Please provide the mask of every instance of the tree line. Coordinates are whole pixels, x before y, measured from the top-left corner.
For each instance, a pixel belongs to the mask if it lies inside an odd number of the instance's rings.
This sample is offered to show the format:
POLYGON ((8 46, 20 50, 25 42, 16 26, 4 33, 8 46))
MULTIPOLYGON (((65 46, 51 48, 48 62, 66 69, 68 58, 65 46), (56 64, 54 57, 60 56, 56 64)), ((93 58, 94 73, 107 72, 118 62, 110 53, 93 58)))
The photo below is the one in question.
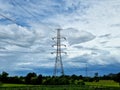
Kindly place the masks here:
POLYGON ((120 83, 120 73, 115 74, 111 74, 113 73, 107 75, 99 76, 98 73, 95 73, 94 77, 84 77, 81 75, 73 75, 75 74, 71 75, 67 75, 57 76, 56 77, 52 76, 44 76, 41 74, 37 75, 37 74, 33 72, 31 73, 29 73, 25 76, 8 76, 10 75, 6 72, 2 72, 0 75, 0 83, 2 86, 2 83, 6 83, 21 84, 25 84, 40 85, 67 85, 71 84, 74 85, 72 84, 79 85, 85 85, 84 81, 85 83, 86 81, 91 82, 99 82, 99 80, 113 80, 120 83))

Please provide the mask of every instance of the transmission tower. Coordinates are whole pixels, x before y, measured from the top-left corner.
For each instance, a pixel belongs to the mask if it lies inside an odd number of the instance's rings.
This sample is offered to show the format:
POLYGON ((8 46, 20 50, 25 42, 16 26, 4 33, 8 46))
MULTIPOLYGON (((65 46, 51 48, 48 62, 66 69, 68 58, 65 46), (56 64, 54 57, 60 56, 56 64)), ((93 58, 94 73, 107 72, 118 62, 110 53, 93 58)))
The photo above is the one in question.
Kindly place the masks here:
POLYGON ((88 67, 86 62, 86 68, 85 69, 86 73, 86 77, 88 77, 88 67))
POLYGON ((57 36, 51 39, 55 40, 56 44, 52 45, 52 47, 56 46, 56 51, 51 53, 54 54, 55 52, 56 56, 55 63, 54 72, 54 76, 60 75, 59 74, 59 73, 63 75, 64 75, 64 71, 62 59, 61 53, 65 53, 66 55, 66 52, 63 52, 61 48, 61 46, 65 46, 66 48, 66 45, 62 44, 61 43, 61 39, 65 39, 66 41, 66 38, 65 37, 61 37, 61 33, 59 32, 63 29, 57 29, 57 36))

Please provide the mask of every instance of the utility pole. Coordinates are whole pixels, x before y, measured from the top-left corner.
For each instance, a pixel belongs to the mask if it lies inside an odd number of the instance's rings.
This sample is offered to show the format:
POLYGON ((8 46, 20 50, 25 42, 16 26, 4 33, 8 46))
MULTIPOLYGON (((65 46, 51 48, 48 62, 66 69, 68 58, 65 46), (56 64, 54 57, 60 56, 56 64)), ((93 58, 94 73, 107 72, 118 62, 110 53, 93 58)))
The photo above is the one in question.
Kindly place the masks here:
POLYGON ((66 45, 62 44, 61 43, 61 39, 65 39, 66 41, 66 38, 61 36, 61 35, 60 31, 63 29, 57 29, 57 36, 53 38, 52 39, 56 41, 56 44, 52 45, 52 47, 56 46, 56 51, 57 52, 52 52, 53 55, 55 53, 56 55, 55 63, 54 72, 54 76, 57 76, 59 72, 60 73, 63 75, 64 75, 64 71, 62 59, 61 53, 65 53, 66 55, 66 52, 62 52, 61 47, 61 46, 65 46, 66 48, 66 45))

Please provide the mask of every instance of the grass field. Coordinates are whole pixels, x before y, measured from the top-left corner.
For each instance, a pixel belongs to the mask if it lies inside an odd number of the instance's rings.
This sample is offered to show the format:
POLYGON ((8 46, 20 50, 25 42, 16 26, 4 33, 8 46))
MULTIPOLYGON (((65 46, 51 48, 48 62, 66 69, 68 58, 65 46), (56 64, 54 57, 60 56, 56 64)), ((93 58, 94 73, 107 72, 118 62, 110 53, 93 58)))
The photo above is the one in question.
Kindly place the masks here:
POLYGON ((120 87, 119 85, 120 84, 112 80, 101 80, 98 82, 85 82, 85 85, 94 86, 98 86, 101 87, 99 86, 104 87, 120 87))
POLYGON ((59 86, 53 85, 51 86, 28 86, 14 87, 0 87, 0 90, 120 90, 120 88, 118 87, 101 87, 103 88, 99 87, 95 87, 85 86, 81 86, 71 85, 73 86, 67 85, 61 85, 59 86))
POLYGON ((19 84, 3 84, 2 87, 20 87, 27 86, 31 86, 31 85, 19 84))
POLYGON ((119 84, 111 80, 101 80, 98 82, 85 82, 86 85, 82 86, 78 85, 32 85, 18 84, 3 84, 0 88, 0 90, 120 90, 120 88, 119 84))

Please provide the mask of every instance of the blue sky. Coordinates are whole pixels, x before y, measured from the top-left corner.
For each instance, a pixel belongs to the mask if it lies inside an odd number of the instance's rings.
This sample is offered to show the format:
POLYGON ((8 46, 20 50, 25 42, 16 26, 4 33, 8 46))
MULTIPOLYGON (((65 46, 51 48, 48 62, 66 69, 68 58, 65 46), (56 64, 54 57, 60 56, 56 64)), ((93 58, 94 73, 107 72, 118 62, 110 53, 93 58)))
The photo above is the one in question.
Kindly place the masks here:
POLYGON ((88 75, 94 75, 97 71, 101 75, 111 73, 115 73, 120 72, 120 32, 120 0, 0 0, 0 72, 5 71, 13 75, 25 75, 29 72, 35 72, 38 74, 49 75, 53 75, 54 66, 55 60, 55 55, 51 55, 51 51, 52 53, 56 49, 50 46, 55 43, 51 38, 56 36, 56 28, 62 28, 61 34, 67 38, 67 40, 61 42, 68 47, 62 49, 67 52, 67 55, 62 55, 63 64, 64 68, 65 74, 73 74, 84 75, 86 74, 85 69, 87 64, 88 71, 88 75))

